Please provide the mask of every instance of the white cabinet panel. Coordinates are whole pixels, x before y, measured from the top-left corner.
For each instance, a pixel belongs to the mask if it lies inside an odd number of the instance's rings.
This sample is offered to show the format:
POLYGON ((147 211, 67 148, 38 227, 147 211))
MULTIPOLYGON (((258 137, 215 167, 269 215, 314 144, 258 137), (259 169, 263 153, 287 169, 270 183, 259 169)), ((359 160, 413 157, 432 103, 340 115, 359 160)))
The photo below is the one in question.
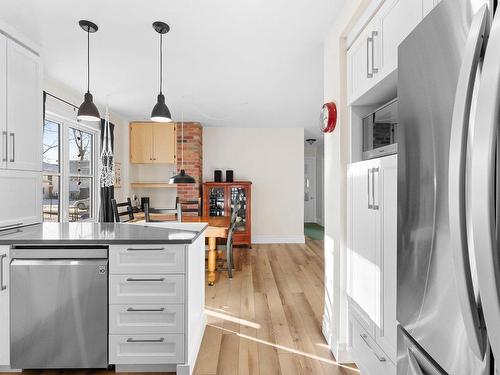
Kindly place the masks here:
POLYGON ((395 360, 397 352, 397 331, 396 308, 397 297, 396 293, 397 287, 397 179, 397 155, 381 158, 380 187, 382 192, 381 197, 382 200, 380 205, 382 218, 381 223, 381 252, 380 256, 382 277, 381 282, 381 288, 383 292, 381 295, 381 325, 378 327, 376 337, 377 342, 391 359, 395 360))
POLYGON ((425 17, 440 1, 441 0, 422 0, 423 2, 422 6, 423 12, 423 17, 425 17))
POLYGON ((184 245, 132 245, 128 246, 110 246, 110 273, 115 274, 126 273, 124 274, 167 273, 184 273, 185 261, 185 249, 184 245))
POLYGON ((7 126, 7 66, 7 40, 4 35, 0 34, 0 138, 0 169, 4 169, 7 168, 7 143, 8 139, 7 126))
POLYGON ((39 57, 15 42, 8 39, 7 44, 7 120, 8 142, 8 169, 41 171, 42 141, 42 122, 43 118, 42 109, 41 70, 39 57))
POLYGON ((385 77, 397 68, 398 50, 399 45, 418 24, 422 19, 422 0, 387 0, 377 14, 378 24, 378 34, 379 38, 375 38, 374 49, 380 49, 377 56, 380 56, 380 66, 378 74, 379 80, 385 77))
POLYGON ((348 264, 348 290, 349 304, 358 313, 364 324, 365 328, 374 337, 376 327, 380 325, 380 268, 379 264, 380 250, 380 212, 373 207, 374 200, 379 200, 375 195, 374 185, 375 171, 379 166, 379 159, 375 159, 352 164, 349 169, 350 199, 348 264))
POLYGON ((109 335, 109 364, 159 364, 182 363, 184 360, 184 335, 180 334, 158 334, 154 335, 109 335))
POLYGON ((0 228, 13 225, 17 226, 38 223, 42 221, 42 178, 40 172, 17 171, 11 170, 0 170, 0 196, 4 197, 0 211, 0 228))
POLYGON ((184 305, 109 305, 109 330, 110 334, 132 334, 179 333, 184 333, 184 305))
POLYGON ((9 293, 10 289, 9 282, 9 268, 10 258, 8 258, 9 250, 8 246, 0 246, 0 320, 0 366, 10 366, 10 335, 9 326, 10 322, 9 305, 9 293))
POLYGON ((147 275, 111 275, 109 279, 109 304, 153 304, 176 303, 184 303, 185 288, 184 275, 147 275))

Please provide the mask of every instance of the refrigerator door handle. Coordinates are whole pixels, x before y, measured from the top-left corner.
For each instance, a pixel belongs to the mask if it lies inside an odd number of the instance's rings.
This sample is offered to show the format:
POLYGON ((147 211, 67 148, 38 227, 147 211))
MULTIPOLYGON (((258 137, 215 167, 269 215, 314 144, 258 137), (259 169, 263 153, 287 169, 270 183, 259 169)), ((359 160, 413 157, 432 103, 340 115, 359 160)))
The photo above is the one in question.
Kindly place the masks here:
POLYGON ((424 375, 416 357, 410 348, 407 348, 407 354, 409 365, 410 370, 412 375, 424 375))
POLYGON ((476 14, 472 22, 466 45, 458 81, 453 112, 450 141, 448 188, 450 233, 451 246, 453 257, 454 270, 462 315, 466 332, 471 349, 480 360, 484 357, 486 339, 484 330, 481 326, 481 317, 474 292, 468 248, 473 243, 468 243, 467 234, 466 205, 466 154, 470 112, 476 74, 478 69, 484 42, 484 35, 489 15, 488 9, 485 4, 476 14))
POLYGON ((496 12, 492 24, 482 69, 482 76, 477 99, 477 106, 474 124, 474 137, 472 145, 471 198, 471 210, 473 237, 477 270, 477 278, 486 328, 490 342, 492 353, 495 358, 500 358, 500 276, 497 231, 497 226, 495 202, 496 198, 495 190, 497 175, 495 166, 496 162, 500 100, 500 67, 498 63, 500 59, 500 12, 496 12))

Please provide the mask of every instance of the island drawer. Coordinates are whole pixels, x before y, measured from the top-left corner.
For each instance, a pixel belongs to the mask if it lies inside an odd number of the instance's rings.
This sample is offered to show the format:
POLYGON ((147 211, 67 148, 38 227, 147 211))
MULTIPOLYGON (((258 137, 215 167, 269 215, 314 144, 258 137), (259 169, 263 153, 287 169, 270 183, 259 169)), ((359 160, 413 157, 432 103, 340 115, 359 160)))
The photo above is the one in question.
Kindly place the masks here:
POLYGON ((109 334, 146 334, 169 333, 184 333, 184 305, 179 304, 150 305, 109 305, 109 334))
POLYGON ((111 274, 121 274, 168 273, 185 273, 185 249, 184 245, 112 245, 109 249, 109 266, 111 274))
POLYGON ((184 334, 156 334, 152 335, 109 335, 109 364, 161 364, 180 363, 184 362, 184 334))
POLYGON ((185 289, 184 275, 109 275, 109 304, 167 304, 184 303, 185 289))

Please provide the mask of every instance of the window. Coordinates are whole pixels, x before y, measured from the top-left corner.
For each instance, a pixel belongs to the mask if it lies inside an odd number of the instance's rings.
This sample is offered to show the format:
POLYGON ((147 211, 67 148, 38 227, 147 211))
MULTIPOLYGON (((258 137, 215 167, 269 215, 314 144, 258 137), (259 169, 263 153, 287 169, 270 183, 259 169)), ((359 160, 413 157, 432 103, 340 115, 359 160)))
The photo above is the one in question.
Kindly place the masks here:
POLYGON ((53 114, 48 114, 44 123, 43 140, 43 218, 44 222, 57 221, 72 221, 93 220, 97 219, 97 193, 96 170, 97 152, 96 142, 99 133, 96 129, 61 118, 53 114))

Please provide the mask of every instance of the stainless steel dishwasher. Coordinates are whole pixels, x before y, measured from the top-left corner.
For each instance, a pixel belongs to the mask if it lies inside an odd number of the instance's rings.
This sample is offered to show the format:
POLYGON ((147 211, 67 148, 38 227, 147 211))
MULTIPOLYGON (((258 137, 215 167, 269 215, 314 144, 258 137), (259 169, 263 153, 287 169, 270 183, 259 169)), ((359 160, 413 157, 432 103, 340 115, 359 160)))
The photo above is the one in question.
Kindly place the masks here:
POLYGON ((108 325, 107 319, 108 303, 108 252, 106 247, 53 246, 14 246, 11 251, 10 280, 11 290, 10 297, 11 367, 24 369, 75 368, 107 368, 108 325))

